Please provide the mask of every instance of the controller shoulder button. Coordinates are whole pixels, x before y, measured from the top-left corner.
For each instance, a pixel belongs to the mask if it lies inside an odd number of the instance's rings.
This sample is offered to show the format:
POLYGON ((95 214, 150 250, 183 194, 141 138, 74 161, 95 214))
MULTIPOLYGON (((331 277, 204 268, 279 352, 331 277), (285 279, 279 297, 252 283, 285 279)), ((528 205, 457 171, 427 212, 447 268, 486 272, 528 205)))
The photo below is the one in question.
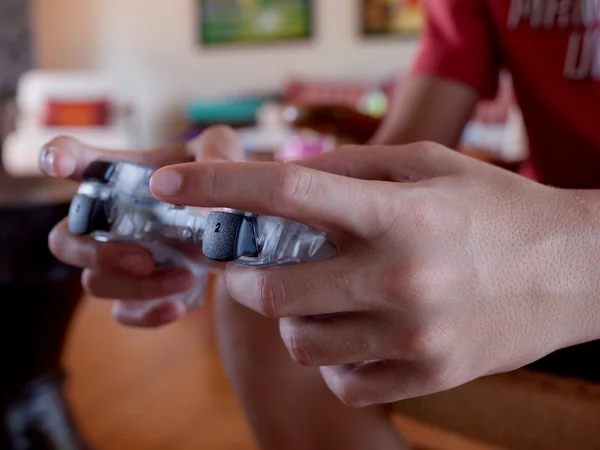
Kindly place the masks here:
POLYGON ((82 195, 76 195, 71 202, 68 218, 68 223, 69 231, 76 235, 87 235, 96 231, 110 231, 110 227, 107 212, 107 204, 102 200, 82 195))
POLYGON ((115 163, 108 161, 97 160, 99 161, 94 161, 88 165, 83 174, 82 177, 84 181, 93 181, 105 184, 108 183, 116 168, 115 163))

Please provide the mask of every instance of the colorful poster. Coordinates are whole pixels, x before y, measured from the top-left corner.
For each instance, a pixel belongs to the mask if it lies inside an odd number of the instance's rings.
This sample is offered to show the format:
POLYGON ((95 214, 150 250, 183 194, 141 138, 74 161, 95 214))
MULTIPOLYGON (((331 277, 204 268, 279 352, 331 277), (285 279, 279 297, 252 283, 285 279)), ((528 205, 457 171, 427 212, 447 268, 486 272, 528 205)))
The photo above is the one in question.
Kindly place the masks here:
POLYGON ((361 0, 363 9, 363 35, 418 36, 423 26, 424 16, 421 0, 361 0))
POLYGON ((204 45, 248 44, 302 40, 306 40, 312 37, 312 0, 200 0, 201 30, 201 40, 204 45))

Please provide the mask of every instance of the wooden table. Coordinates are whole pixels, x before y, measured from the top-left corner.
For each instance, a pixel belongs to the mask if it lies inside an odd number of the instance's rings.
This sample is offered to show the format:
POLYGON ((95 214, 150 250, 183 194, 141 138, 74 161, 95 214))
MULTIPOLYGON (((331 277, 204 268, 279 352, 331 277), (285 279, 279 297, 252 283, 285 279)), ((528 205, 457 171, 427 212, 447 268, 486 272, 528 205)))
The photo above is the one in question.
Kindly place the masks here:
POLYGON ((71 181, 53 179, 41 177, 34 177, 14 178, 0 172, 0 207, 6 207, 34 205, 40 205, 64 203, 68 203, 76 193, 78 187, 76 183, 71 181))

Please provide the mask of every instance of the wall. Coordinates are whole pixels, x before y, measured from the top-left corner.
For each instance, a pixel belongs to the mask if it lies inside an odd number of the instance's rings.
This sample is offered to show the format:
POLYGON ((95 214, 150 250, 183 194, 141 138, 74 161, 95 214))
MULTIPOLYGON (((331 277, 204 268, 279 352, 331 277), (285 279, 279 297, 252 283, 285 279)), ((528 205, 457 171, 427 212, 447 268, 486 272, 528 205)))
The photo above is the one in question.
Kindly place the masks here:
POLYGON ((381 40, 362 41, 357 32, 359 13, 358 0, 316 0, 316 39, 311 43, 240 49, 204 49, 197 44, 196 0, 35 0, 37 59, 39 67, 49 69, 69 69, 90 68, 107 70, 123 82, 124 90, 140 108, 145 140, 149 146, 168 137, 168 119, 192 98, 216 97, 236 93, 271 90, 279 87, 288 75, 301 75, 320 78, 375 79, 407 67, 415 49, 415 41, 381 40))
POLYGON ((28 1, 22 0, 2 0, 0 3, 0 109, 4 97, 13 95, 20 76, 23 72, 31 67, 31 53, 30 14, 28 1))

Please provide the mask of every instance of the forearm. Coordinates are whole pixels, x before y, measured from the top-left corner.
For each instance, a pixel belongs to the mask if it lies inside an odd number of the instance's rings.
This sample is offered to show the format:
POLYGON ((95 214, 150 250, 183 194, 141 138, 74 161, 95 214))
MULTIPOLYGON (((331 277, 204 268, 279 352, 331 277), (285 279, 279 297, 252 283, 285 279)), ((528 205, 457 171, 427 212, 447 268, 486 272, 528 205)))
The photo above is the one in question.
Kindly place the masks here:
POLYGON ((464 128, 464 124, 450 124, 446 121, 441 120, 439 123, 434 123, 418 114, 412 117, 406 117, 407 112, 401 111, 395 111, 392 109, 389 114, 384 120, 376 133, 367 145, 403 145, 426 141, 435 142, 450 148, 456 148, 459 142, 462 131, 464 128))
POLYGON ((406 80, 397 91, 387 114, 377 132, 369 142, 373 145, 400 145, 423 141, 435 142, 450 148, 455 148, 466 124, 472 115, 478 99, 476 92, 469 87, 455 82, 434 77, 422 76, 415 76, 406 80))
POLYGON ((410 114, 410 112, 402 109, 402 104, 392 108, 373 137, 369 141, 366 145, 404 145, 426 141, 435 142, 450 148, 454 148, 457 146, 463 127, 456 125, 444 126, 444 123, 435 124, 418 113, 410 114))
POLYGON ((375 448, 398 449, 408 448, 389 421, 384 408, 379 406, 361 409, 352 409, 342 404, 327 387, 317 368, 302 367, 292 360, 280 337, 278 322, 261 316, 228 298, 219 279, 215 290, 217 329, 221 354, 226 372, 245 412, 260 447, 265 450, 273 449, 358 450, 375 448))

